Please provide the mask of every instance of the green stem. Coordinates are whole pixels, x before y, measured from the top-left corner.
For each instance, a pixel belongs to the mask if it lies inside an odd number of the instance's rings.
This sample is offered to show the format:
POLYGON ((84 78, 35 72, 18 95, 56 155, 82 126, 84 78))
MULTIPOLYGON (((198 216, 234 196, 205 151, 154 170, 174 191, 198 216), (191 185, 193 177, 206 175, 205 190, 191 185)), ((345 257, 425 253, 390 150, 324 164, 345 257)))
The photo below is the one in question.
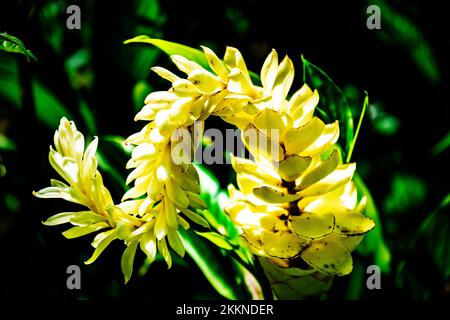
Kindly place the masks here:
POLYGON ((349 163, 357 140, 362 123, 364 116, 366 108, 369 102, 369 100, 367 92, 364 93, 366 93, 366 97, 365 97, 363 106, 362 111, 360 115, 358 123, 355 134, 351 143, 349 151, 346 158, 346 163, 349 163))

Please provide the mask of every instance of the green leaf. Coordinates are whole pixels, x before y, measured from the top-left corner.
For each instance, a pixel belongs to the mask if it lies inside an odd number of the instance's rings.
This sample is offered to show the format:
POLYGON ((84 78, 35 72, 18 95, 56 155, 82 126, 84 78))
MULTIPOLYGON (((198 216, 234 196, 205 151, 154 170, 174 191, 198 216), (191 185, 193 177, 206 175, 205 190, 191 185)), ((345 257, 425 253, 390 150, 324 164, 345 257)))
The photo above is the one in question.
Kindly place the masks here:
POLYGON ((391 189, 389 193, 386 197, 383 204, 383 212, 386 214, 390 214, 406 212, 416 207, 425 200, 427 187, 423 181, 416 176, 404 174, 394 174, 391 184, 391 189))
POLYGON ((349 154, 354 138, 354 128, 352 112, 346 97, 342 91, 328 75, 321 69, 307 60, 302 55, 304 83, 311 83, 313 88, 317 89, 320 94, 320 102, 321 108, 316 108, 321 116, 326 115, 324 119, 325 121, 330 122, 337 120, 339 121, 340 129, 341 135, 340 133, 339 141, 343 148, 345 154, 349 154))
POLYGON ((65 107, 53 94, 53 93, 43 86, 39 80, 34 79, 32 85, 33 83, 33 88, 34 98, 36 106, 36 111, 37 117, 41 122, 47 126, 52 129, 56 129, 58 125, 61 118, 64 117, 71 119, 73 119, 69 112, 65 107))
POLYGON ((382 40, 389 44, 395 44, 396 47, 401 46, 409 54, 411 59, 416 63, 416 65, 426 78, 435 83, 439 81, 440 77, 439 67, 432 49, 424 34, 413 20, 397 11, 386 2, 378 0, 371 3, 379 6, 382 13, 383 26, 377 34, 382 40))
POLYGON ((351 159, 351 158, 359 133, 362 123, 362 121, 364 117, 365 111, 369 103, 369 98, 367 93, 366 91, 366 96, 364 100, 363 106, 358 123, 355 134, 352 141, 348 151, 346 159, 346 163, 349 163, 351 159))
POLYGON ((206 216, 205 217, 212 227, 228 237, 233 243, 239 243, 239 232, 228 216, 223 210, 228 201, 228 197, 226 192, 220 189, 220 185, 219 182, 213 173, 200 164, 194 164, 195 167, 199 175, 201 192, 200 195, 202 199, 208 207, 209 212, 205 212, 206 216))
POLYGON ((400 122, 398 118, 392 115, 386 114, 388 113, 383 113, 375 119, 373 121, 374 126, 375 130, 381 134, 390 136, 395 134, 399 130, 400 124, 400 122))
POLYGON ((366 291, 366 280, 367 274, 365 273, 365 269, 363 265, 358 260, 354 259, 353 264, 353 272, 349 275, 348 286, 346 292, 346 300, 356 300, 360 299, 364 289, 366 291))
POLYGON ((195 232, 199 235, 207 239, 219 247, 224 249, 227 250, 232 250, 233 246, 229 243, 225 237, 215 232, 195 232))
MULTIPOLYGON (((144 43, 151 44, 157 47, 168 55, 180 55, 188 59, 197 63, 201 66, 207 70, 212 71, 204 54, 201 50, 194 48, 181 44, 161 39, 151 38, 145 35, 140 35, 128 40, 124 41, 124 44, 135 43, 144 43)), ((260 82, 259 75, 249 70, 249 74, 254 84, 259 84, 260 82)))
POLYGON ((207 206, 208 210, 205 210, 203 215, 208 222, 219 234, 224 235, 229 243, 233 245, 236 253, 243 262, 248 265, 253 265, 253 260, 252 255, 246 246, 242 245, 238 230, 227 214, 225 213, 224 208, 229 202, 227 191, 220 189, 220 185, 218 180, 210 171, 200 164, 194 164, 199 174, 201 192, 200 196, 207 206))
POLYGON ((212 286, 216 289, 219 294, 228 299, 234 300, 239 299, 249 299, 250 297, 248 290, 245 285, 244 273, 237 266, 229 255, 225 255, 218 247, 199 236, 191 230, 186 230, 180 229, 179 234, 183 241, 187 252, 203 273, 212 286))
POLYGON ((14 36, 10 35, 6 33, 0 33, 0 50, 3 50, 7 52, 17 53, 22 54, 26 57, 28 61, 33 60, 37 61, 37 59, 31 51, 27 49, 21 40, 14 36))
POLYGON ((448 132, 447 132, 446 136, 441 139, 433 148, 432 150, 432 154, 435 156, 437 156, 446 150, 450 147, 450 131, 448 132))
POLYGON ((203 67, 209 69, 209 66, 207 60, 202 51, 180 44, 160 39, 151 38, 145 35, 141 35, 125 41, 124 44, 135 43, 144 43, 151 44, 157 47, 168 55, 179 55, 183 56, 188 59, 197 63, 203 67))
MULTIPOLYGON (((233 246, 233 250, 228 252, 228 256, 233 256, 249 270, 259 282, 265 298, 272 299, 272 292, 267 278, 258 261, 254 259, 248 248, 241 241, 238 230, 229 217, 224 211, 224 207, 228 204, 228 195, 225 190, 221 190, 220 185, 216 177, 206 168, 199 164, 194 164, 199 174, 201 190, 201 197, 207 206, 209 210, 204 210, 204 216, 212 227, 217 230, 217 235, 214 240, 222 236, 227 241, 229 245, 233 246)), ((227 245, 222 242, 225 247, 227 245)))
POLYGON ((16 151, 16 143, 6 136, 4 134, 0 133, 0 150, 16 151))
POLYGON ((382 233, 382 226, 378 210, 371 194, 361 177, 356 172, 353 178, 353 180, 359 192, 367 198, 367 203, 365 211, 365 215, 371 218, 376 224, 375 228, 366 234, 364 239, 358 248, 358 252, 364 255, 372 255, 374 258, 374 263, 379 266, 383 273, 389 273, 391 269, 391 253, 389 248, 386 243, 382 233))
POLYGON ((121 196, 126 189, 125 182, 127 173, 125 167, 125 165, 129 158, 133 147, 124 145, 125 138, 115 135, 106 135, 101 138, 101 142, 98 147, 96 156, 97 156, 99 167, 101 171, 107 173, 114 181, 115 184, 111 185, 111 189, 115 191, 118 196, 121 196))
POLYGON ((160 7, 159 1, 136 0, 136 15, 145 19, 150 22, 154 23, 158 26, 162 26, 165 22, 166 16, 162 11, 160 7))
POLYGON ((421 225, 419 230, 419 234, 425 237, 429 252, 431 253, 437 266, 442 273, 444 278, 447 279, 450 277, 450 218, 449 220, 450 212, 450 192, 441 202, 438 208, 427 217, 421 225))
POLYGON ((146 81, 142 80, 141 80, 137 82, 136 83, 133 88, 132 95, 133 100, 135 109, 136 112, 142 109, 144 102, 145 98, 150 92, 155 91, 153 87, 149 85, 146 81))
POLYGON ((11 56, 7 55, 0 58, 0 98, 3 99, 14 107, 19 108, 21 99, 20 93, 21 89, 19 83, 18 62, 11 56))
POLYGON ((84 100, 80 100, 79 108, 80 112, 89 134, 91 135, 95 135, 97 130, 95 129, 97 128, 95 116, 93 112, 84 100))

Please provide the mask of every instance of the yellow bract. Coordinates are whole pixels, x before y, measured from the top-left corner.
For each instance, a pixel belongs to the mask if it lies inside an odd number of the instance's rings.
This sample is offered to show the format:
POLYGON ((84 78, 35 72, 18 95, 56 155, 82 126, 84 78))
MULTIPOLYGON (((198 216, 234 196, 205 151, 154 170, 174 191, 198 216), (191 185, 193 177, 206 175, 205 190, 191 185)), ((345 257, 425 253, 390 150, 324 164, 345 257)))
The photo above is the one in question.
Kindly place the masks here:
POLYGON ((294 72, 292 64, 287 57, 279 65, 274 50, 266 61, 261 72, 263 86, 262 91, 266 97, 260 100, 264 105, 263 109, 257 107, 260 111, 253 115, 242 134, 242 138, 254 159, 253 161, 237 158, 233 158, 233 166, 236 171, 239 190, 230 189, 231 204, 225 208, 235 224, 241 227, 243 237, 255 254, 269 259, 267 263, 277 265, 278 270, 289 270, 301 264, 304 271, 319 272, 331 275, 345 275, 352 271, 352 259, 350 253, 361 240, 362 236, 374 227, 374 222, 363 214, 365 199, 358 203, 355 187, 351 180, 355 169, 355 164, 343 164, 341 155, 335 145, 339 135, 339 126, 337 122, 327 124, 312 115, 319 100, 318 91, 312 91, 306 84, 288 100, 287 96, 294 72), (247 142, 249 129, 256 130, 259 141, 247 142), (275 128, 276 140, 273 134, 267 134, 275 128))

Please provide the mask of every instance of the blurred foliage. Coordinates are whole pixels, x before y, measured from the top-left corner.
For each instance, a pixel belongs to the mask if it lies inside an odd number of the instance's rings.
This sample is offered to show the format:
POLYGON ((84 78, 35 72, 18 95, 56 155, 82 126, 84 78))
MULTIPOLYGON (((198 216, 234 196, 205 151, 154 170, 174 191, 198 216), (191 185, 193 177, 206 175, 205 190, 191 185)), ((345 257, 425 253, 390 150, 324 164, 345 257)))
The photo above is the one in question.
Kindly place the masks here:
POLYGON ((433 147, 432 152, 434 156, 438 156, 439 155, 445 151, 449 149, 450 145, 450 131, 449 131, 442 140, 441 140, 433 147))
POLYGON ((450 192, 441 202, 438 208, 429 215, 422 224, 420 228, 419 235, 425 237, 429 252, 432 253, 433 258, 444 279, 448 279, 450 276, 450 223, 449 219, 450 211, 450 192))
POLYGON ((370 1, 370 4, 375 4, 379 6, 382 13, 383 21, 383 26, 379 35, 383 40, 389 43, 403 46, 405 50, 408 50, 412 59, 423 74, 432 82, 438 82, 440 78, 439 70, 436 59, 428 42, 422 32, 410 18, 399 12, 392 6, 385 1, 380 0, 378 1, 370 1))
MULTIPOLYGON (((286 1, 270 7, 260 6, 253 0, 214 3, 214 13, 204 14, 202 2, 143 0, 105 4, 88 0, 75 1, 82 9, 82 30, 66 29, 66 9, 73 1, 40 1, 24 0, 3 2, 0 14, 0 171, 0 249, 10 262, 1 266, 1 274, 8 274, 0 290, 0 296, 19 298, 85 299, 126 297, 130 299, 189 298, 199 299, 250 298, 256 296, 248 281, 248 272, 257 278, 266 298, 270 296, 259 266, 240 243, 236 230, 222 210, 227 198, 224 186, 235 180, 230 170, 213 166, 208 170, 198 167, 203 182, 202 197, 211 211, 203 214, 223 237, 210 238, 207 229, 190 230, 183 235, 189 257, 174 260, 174 267, 169 272, 160 258, 149 267, 142 256, 136 256, 136 263, 141 263, 139 275, 126 286, 120 285, 120 267, 117 260, 123 248, 113 245, 95 265, 83 268, 83 292, 67 291, 65 268, 71 264, 81 264, 91 253, 83 239, 70 245, 53 229, 42 228, 41 221, 53 213, 66 210, 65 205, 57 202, 39 202, 32 198, 30 191, 47 182, 51 171, 47 163, 48 148, 60 116, 70 117, 89 138, 97 134, 100 138, 98 154, 100 171, 115 200, 119 200, 125 189, 125 164, 131 151, 123 142, 125 137, 142 126, 131 121, 147 94, 152 90, 167 89, 167 84, 150 73, 150 66, 169 64, 169 59, 159 51, 181 50, 163 38, 198 48, 203 44, 220 53, 228 45, 238 47, 245 56, 249 69, 257 70, 272 47, 295 58, 302 54, 309 59, 294 59, 297 75, 294 86, 299 86, 302 78, 319 91, 321 98, 319 116, 326 120, 340 120, 341 132, 340 145, 345 156, 358 163, 355 179, 360 195, 366 195, 368 202, 366 213, 376 221, 377 227, 367 235, 355 255, 353 272, 350 276, 336 279, 329 299, 411 298, 422 299, 448 297, 450 293, 449 247, 449 185, 445 175, 448 164, 449 130, 449 49, 441 45, 448 42, 446 11, 429 4, 403 1, 369 1, 381 7, 381 30, 365 30, 366 8, 369 3, 343 3, 303 2, 301 12, 296 1, 286 1), (382 290, 366 290, 366 266, 377 263, 383 272, 382 290), (158 46, 122 45, 123 41, 141 33, 149 37, 134 39, 158 46), (364 89, 370 93, 370 102, 365 103, 364 89), (210 240, 221 243, 222 249, 215 246, 210 240)), ((219 127, 224 125, 212 119, 210 124, 219 127)), ((190 54, 201 52, 196 48, 190 54)))
POLYGON ((391 183, 391 189, 387 196, 385 197, 383 205, 383 211, 385 215, 407 213, 412 209, 416 207, 422 203, 426 196, 426 184, 420 179, 413 175, 403 175, 397 173, 393 175, 391 183))

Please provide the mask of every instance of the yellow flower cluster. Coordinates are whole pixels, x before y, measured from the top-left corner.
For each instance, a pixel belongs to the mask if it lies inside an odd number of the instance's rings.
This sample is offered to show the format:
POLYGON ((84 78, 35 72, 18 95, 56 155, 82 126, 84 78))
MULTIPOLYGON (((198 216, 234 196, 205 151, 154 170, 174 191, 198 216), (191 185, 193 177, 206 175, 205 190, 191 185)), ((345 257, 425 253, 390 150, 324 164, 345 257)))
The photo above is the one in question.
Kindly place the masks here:
POLYGON ((59 127, 54 136, 55 150, 50 146, 49 161, 52 166, 65 182, 53 179, 51 181, 51 186, 32 193, 37 197, 44 198, 59 198, 85 206, 87 210, 75 212, 65 212, 57 214, 47 219, 44 224, 51 226, 67 223, 71 223, 74 227, 62 233, 67 238, 75 238, 108 228, 109 230, 97 234, 92 244, 95 249, 93 256, 86 263, 92 263, 109 244, 115 239, 128 239, 131 231, 142 226, 143 222, 132 215, 135 209, 131 204, 115 205, 108 190, 103 184, 102 176, 97 169, 97 159, 95 155, 98 143, 97 136, 86 148, 83 134, 78 131, 74 123, 62 117, 59 127))
POLYGON ((199 195, 199 177, 192 163, 192 154, 198 146, 190 135, 186 141, 182 132, 192 133, 194 125, 201 124, 211 115, 218 116, 242 130, 242 138, 254 160, 235 157, 232 164, 237 173, 239 191, 230 185, 231 202, 225 209, 234 222, 242 231, 242 237, 256 255, 267 258, 264 262, 272 267, 292 269, 301 260, 308 266, 301 270, 301 274, 309 274, 318 270, 323 273, 342 275, 349 273, 352 267, 350 252, 356 247, 364 233, 374 227, 373 222, 362 214, 364 201, 358 203, 355 187, 351 179, 355 168, 355 164, 343 164, 339 151, 335 146, 339 133, 338 123, 326 124, 312 115, 319 99, 317 92, 312 92, 306 84, 288 100, 287 96, 294 78, 294 68, 291 60, 287 56, 280 64, 275 50, 268 56, 261 71, 261 87, 253 84, 242 55, 236 48, 227 47, 223 61, 210 49, 203 47, 209 69, 178 55, 171 56, 172 61, 186 75, 184 79, 163 68, 154 67, 153 71, 171 83, 170 90, 150 93, 145 100, 145 105, 134 119, 149 121, 141 131, 129 137, 126 142, 135 146, 126 168, 133 169, 127 179, 127 184, 134 182, 134 186, 125 193, 120 204, 114 205, 109 192, 103 185, 95 157, 96 137, 84 151, 84 137, 73 124, 63 118, 54 140, 56 150, 50 148, 50 163, 67 183, 52 179, 52 186, 34 194, 40 197, 65 199, 88 207, 87 211, 60 213, 45 221, 49 226, 69 222, 75 226, 63 234, 70 238, 80 236, 105 228, 110 228, 95 237, 93 245, 96 249, 93 256, 88 262, 94 261, 113 239, 123 239, 128 246, 122 257, 122 267, 127 281, 131 275, 133 260, 138 244, 152 262, 159 250, 170 267, 172 262, 169 247, 183 257, 184 247, 178 232, 179 227, 188 228, 190 222, 209 227, 201 212, 206 208, 199 195), (178 147, 191 144, 191 151, 178 147))
POLYGON ((242 133, 243 140, 254 159, 233 158, 232 164, 237 174, 238 191, 230 185, 231 204, 226 207, 227 212, 235 223, 242 229, 242 235, 254 254, 265 258, 261 260, 277 294, 283 296, 289 295, 294 285, 288 282, 288 278, 300 283, 306 281, 303 276, 316 274, 309 279, 328 282, 324 275, 346 275, 352 271, 352 252, 362 239, 363 235, 374 227, 374 222, 363 214, 365 198, 358 202, 357 191, 351 179, 355 170, 355 163, 344 164, 339 150, 335 144, 339 136, 339 127, 337 122, 326 124, 312 114, 319 100, 318 91, 313 91, 305 84, 287 101, 286 97, 292 83, 294 71, 291 61, 286 59, 278 66, 276 52, 272 53, 267 59, 261 72, 264 95, 265 107, 253 117, 242 133), (248 131, 257 133, 258 140, 249 139, 248 131))
MULTIPOLYGON (((180 256, 185 252, 177 235, 178 225, 189 226, 187 219, 207 227, 207 222, 195 210, 205 210, 205 206, 199 195, 199 179, 196 171, 191 162, 192 156, 181 144, 194 144, 194 136, 190 133, 187 142, 183 132, 194 133, 194 124, 203 127, 203 122, 211 115, 221 116, 224 120, 241 126, 252 118, 244 109, 249 106, 249 102, 262 96, 262 90, 252 84, 248 70, 239 51, 231 47, 227 48, 224 60, 225 64, 210 49, 203 47, 211 72, 178 54, 170 57, 179 70, 186 74, 188 78, 181 78, 168 70, 156 66, 152 70, 165 79, 171 82, 171 88, 167 91, 160 91, 149 94, 145 100, 145 105, 134 119, 150 121, 141 131, 129 137, 126 142, 136 146, 126 168, 135 168, 128 177, 127 184, 134 181, 134 186, 124 196, 122 201, 139 198, 145 194, 145 200, 130 200, 139 202, 138 214, 143 216, 149 209, 156 210, 154 227, 149 232, 153 233, 158 241, 163 241, 167 235, 169 244, 180 256)), ((190 150, 194 151, 199 146, 193 145, 190 150)))

